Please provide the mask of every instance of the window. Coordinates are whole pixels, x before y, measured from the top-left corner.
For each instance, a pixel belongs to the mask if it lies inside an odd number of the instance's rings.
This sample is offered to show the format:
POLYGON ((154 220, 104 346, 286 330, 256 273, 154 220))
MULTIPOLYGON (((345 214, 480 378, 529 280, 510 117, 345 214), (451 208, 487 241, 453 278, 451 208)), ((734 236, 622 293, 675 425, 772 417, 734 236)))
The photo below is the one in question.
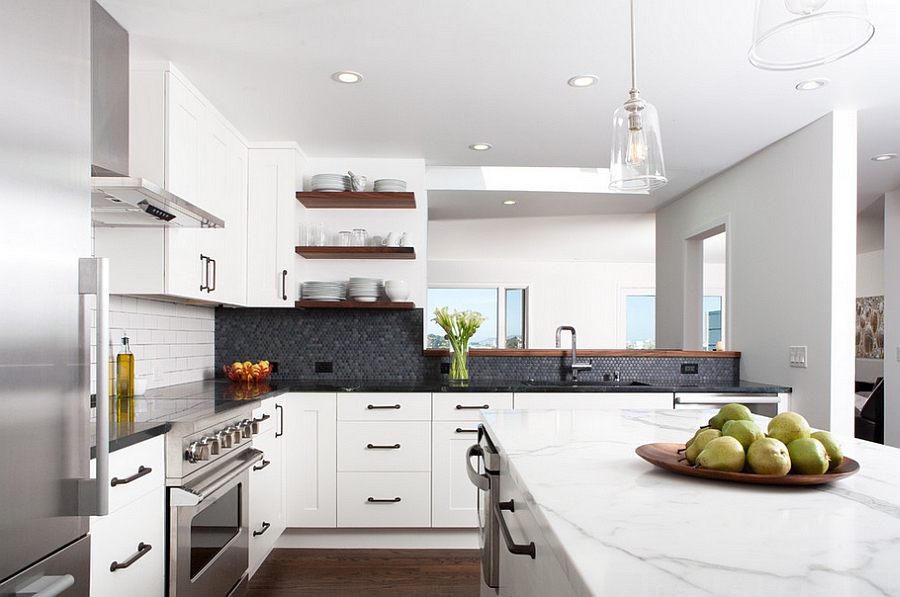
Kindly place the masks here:
POLYGON ((704 324, 703 331, 703 346, 705 350, 712 351, 716 349, 717 342, 722 340, 722 296, 704 296, 703 303, 703 320, 704 324))
POLYGON ((463 311, 468 310, 480 312, 486 319, 469 342, 469 348, 526 348, 526 287, 506 286, 484 287, 429 288, 427 292, 427 309, 426 348, 449 348, 449 341, 444 338, 444 331, 432 320, 435 309, 447 306, 450 310, 463 311))
POLYGON ((656 345, 655 340, 655 295, 626 295, 625 300, 626 340, 626 349, 654 349, 656 345))

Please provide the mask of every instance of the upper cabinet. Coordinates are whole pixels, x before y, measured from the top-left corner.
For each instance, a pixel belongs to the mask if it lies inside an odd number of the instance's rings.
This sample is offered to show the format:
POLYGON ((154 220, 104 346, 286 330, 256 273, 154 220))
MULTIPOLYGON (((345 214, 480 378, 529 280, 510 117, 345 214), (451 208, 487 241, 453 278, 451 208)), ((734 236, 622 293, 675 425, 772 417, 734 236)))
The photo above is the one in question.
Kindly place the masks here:
POLYGON ((150 228, 95 228, 95 255, 110 258, 111 293, 161 295, 226 304, 245 304, 246 298, 247 237, 246 233, 248 152, 247 145, 236 131, 196 89, 172 66, 162 69, 132 71, 130 97, 130 169, 133 176, 162 181, 166 189, 224 220, 224 229, 150 228))

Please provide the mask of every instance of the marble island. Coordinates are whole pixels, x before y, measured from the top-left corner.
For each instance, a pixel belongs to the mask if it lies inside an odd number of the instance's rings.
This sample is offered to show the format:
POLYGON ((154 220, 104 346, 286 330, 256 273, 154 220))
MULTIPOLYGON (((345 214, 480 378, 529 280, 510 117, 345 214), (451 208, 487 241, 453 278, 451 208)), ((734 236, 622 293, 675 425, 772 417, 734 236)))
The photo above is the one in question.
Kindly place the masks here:
MULTIPOLYGON (((536 523, 535 538, 524 537, 528 526, 511 529, 515 542, 535 540, 538 560, 551 557, 571 585, 555 594, 637 596, 879 596, 900 595, 900 450, 841 436, 845 454, 859 462, 862 469, 852 477, 813 487, 762 486, 692 478, 660 470, 634 454, 639 445, 657 442, 683 443, 715 410, 602 411, 586 410, 511 410, 483 412, 484 427, 502 454, 501 492, 508 494, 512 484, 536 523)), ((527 590, 508 590, 510 579, 528 566, 507 575, 503 562, 530 562, 528 556, 502 555, 500 596, 526 597, 527 590)))

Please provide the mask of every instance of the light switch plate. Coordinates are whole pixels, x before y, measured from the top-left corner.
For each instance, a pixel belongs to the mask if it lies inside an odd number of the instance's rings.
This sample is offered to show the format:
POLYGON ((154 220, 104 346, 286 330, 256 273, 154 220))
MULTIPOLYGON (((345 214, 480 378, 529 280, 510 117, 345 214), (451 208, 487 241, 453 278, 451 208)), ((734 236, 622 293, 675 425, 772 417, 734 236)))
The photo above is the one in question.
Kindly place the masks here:
POLYGON ((797 368, 807 368, 807 346, 790 346, 790 366, 797 368))

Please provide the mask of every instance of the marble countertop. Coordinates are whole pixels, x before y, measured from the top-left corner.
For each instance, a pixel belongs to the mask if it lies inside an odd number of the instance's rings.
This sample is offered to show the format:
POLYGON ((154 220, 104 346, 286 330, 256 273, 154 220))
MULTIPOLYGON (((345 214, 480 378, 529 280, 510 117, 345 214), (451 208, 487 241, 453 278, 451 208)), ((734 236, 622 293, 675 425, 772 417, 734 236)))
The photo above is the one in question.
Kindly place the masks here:
POLYGON ((841 436, 844 454, 860 462, 860 472, 848 478, 813 487, 758 486, 686 477, 658 469, 635 454, 635 447, 650 442, 683 442, 716 411, 712 410, 618 411, 488 411, 481 414, 488 432, 508 459, 511 476, 523 492, 554 553, 580 596, 620 595, 635 596, 837 596, 900 595, 900 450, 841 436))

